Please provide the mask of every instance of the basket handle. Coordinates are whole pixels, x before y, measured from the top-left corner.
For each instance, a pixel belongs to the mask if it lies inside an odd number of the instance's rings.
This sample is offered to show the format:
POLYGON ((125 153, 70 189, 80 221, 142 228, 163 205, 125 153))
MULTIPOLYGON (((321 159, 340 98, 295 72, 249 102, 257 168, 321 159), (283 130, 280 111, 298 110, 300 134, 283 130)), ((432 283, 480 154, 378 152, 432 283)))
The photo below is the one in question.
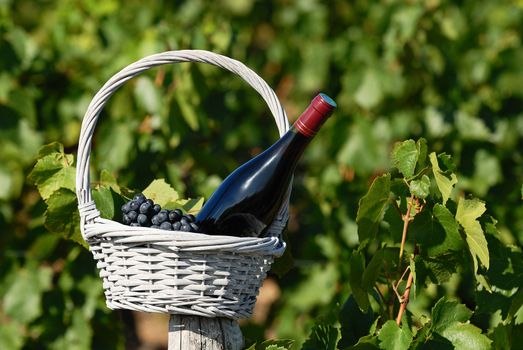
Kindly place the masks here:
MULTIPOLYGON (((76 183, 76 192, 78 200, 82 235, 84 234, 84 224, 93 223, 96 219, 100 218, 100 214, 96 207, 91 194, 89 169, 92 140, 97 121, 103 108, 109 99, 124 83, 143 72, 149 69, 163 64, 183 62, 197 62, 206 63, 220 67, 238 75, 260 94, 267 104, 274 118, 281 137, 289 128, 289 122, 284 109, 275 93, 264 80, 253 71, 242 63, 231 58, 204 50, 181 50, 177 51, 167 51, 145 57, 127 66, 108 80, 92 99, 84 116, 80 133, 77 158, 76 183)), ((280 212, 281 217, 288 215, 288 199, 280 212)))

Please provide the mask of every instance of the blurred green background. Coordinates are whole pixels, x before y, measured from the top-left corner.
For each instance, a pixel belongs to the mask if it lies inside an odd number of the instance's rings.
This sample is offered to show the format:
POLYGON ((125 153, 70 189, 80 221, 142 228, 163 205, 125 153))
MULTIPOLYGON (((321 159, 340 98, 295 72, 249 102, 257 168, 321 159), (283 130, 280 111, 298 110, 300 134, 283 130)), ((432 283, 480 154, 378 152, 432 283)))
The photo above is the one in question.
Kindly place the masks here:
MULTIPOLYGON (((389 153, 394 142, 409 138, 426 137, 430 150, 452 154, 458 165, 459 191, 485 199, 489 213, 499 220, 498 226, 505 244, 523 245, 523 43, 523 1, 376 1, 220 0, 216 1, 58 0, 0 0, 0 300, 0 349, 111 349, 124 347, 122 327, 117 314, 106 309, 100 282, 90 252, 47 231, 43 225, 44 205, 35 188, 26 180, 40 146, 55 140, 64 144, 68 153, 76 153, 81 119, 92 96, 116 71, 146 55, 174 49, 207 49, 240 60, 259 74, 272 86, 284 105, 292 122, 320 90, 332 96, 340 107, 306 152, 296 175, 288 234, 295 267, 283 277, 270 277, 281 296, 263 318, 243 324, 244 333, 251 341, 271 337, 304 340, 316 319, 329 316, 348 295, 346 257, 358 241, 355 220, 358 201, 374 177, 390 168, 389 153)), ((181 64, 154 69, 127 83, 113 98, 102 114, 93 146, 93 174, 107 168, 123 185, 140 190, 155 178, 164 178, 186 196, 209 196, 224 177, 238 165, 276 141, 277 133, 263 100, 239 78, 217 68, 198 64, 181 64)))

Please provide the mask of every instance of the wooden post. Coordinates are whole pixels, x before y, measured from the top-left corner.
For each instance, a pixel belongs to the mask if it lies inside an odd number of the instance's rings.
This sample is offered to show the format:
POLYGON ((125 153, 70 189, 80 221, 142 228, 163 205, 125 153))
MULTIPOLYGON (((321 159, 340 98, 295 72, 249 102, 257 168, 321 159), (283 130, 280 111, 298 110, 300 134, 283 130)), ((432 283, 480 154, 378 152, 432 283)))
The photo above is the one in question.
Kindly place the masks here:
POLYGON ((212 318, 182 315, 171 315, 169 322, 168 350, 241 350, 244 346, 244 340, 241 331, 237 322, 233 320, 225 318, 212 318))

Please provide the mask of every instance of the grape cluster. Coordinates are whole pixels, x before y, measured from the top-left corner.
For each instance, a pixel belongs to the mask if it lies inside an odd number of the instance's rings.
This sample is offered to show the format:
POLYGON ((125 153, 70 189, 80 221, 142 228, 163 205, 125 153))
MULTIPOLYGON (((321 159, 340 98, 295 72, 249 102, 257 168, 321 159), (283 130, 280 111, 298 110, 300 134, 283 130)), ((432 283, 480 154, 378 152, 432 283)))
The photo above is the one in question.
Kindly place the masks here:
POLYGON ((137 193, 134 198, 123 205, 121 209, 123 214, 122 220, 123 224, 132 226, 158 228, 159 229, 190 232, 198 232, 199 229, 195 222, 195 217, 191 214, 183 214, 181 209, 168 210, 162 209, 160 205, 154 203, 151 199, 147 199, 142 193, 137 193))

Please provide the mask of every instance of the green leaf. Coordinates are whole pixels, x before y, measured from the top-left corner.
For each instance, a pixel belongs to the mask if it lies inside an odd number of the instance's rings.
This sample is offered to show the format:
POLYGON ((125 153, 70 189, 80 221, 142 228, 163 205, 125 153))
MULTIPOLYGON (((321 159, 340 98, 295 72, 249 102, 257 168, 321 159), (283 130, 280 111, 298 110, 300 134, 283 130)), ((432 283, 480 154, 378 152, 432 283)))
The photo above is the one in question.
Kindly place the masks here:
POLYGON ((452 300, 442 297, 432 309, 432 315, 433 331, 450 341, 456 349, 472 350, 473 349, 490 349, 491 340, 486 336, 481 334, 481 330, 468 322, 473 313, 464 305, 452 300))
POLYGON ((480 261, 488 270, 489 266, 489 255, 487 242, 482 227, 477 219, 486 211, 485 203, 477 199, 468 200, 460 197, 456 213, 456 219, 464 229, 466 235, 466 239, 471 253, 474 260, 474 271, 476 274, 478 269, 476 256, 480 261))
POLYGON ((384 265, 384 250, 380 249, 374 254, 362 275, 362 280, 361 284, 364 289, 368 292, 373 288, 375 283, 378 278, 380 272, 384 265))
POLYGON ((137 77, 134 93, 139 105, 147 112, 151 114, 159 114, 161 109, 162 103, 161 95, 158 89, 150 78, 146 76, 137 77))
POLYGON ((382 327, 379 333, 378 337, 380 341, 380 349, 391 350, 404 350, 408 349, 412 341, 413 337, 408 327, 399 327, 394 320, 388 320, 382 327))
POLYGON ((449 210, 444 206, 438 203, 434 205, 433 212, 434 216, 437 220, 443 229, 445 233, 444 239, 442 243, 435 247, 429 250, 429 255, 437 255, 443 253, 448 250, 460 251, 463 247, 463 241, 459 232, 459 226, 455 218, 449 210))
POLYGON ((341 348, 344 350, 379 350, 379 341, 377 336, 366 335, 366 336, 361 337, 356 344, 347 348, 341 348))
POLYGON ((358 227, 358 234, 360 242, 360 249, 366 245, 370 241, 374 239, 390 195, 390 174, 385 174, 375 179, 369 189, 366 195, 360 199, 356 220, 358 227))
POLYGON ((270 345, 265 348, 267 350, 288 350, 288 348, 286 347, 275 345, 270 345))
POLYGON ((414 219, 409 226, 410 235, 413 240, 415 239, 421 250, 422 254, 432 257, 452 251, 462 251, 465 244, 459 233, 459 226, 454 216, 446 207, 438 203, 432 208, 432 212, 428 206, 420 213, 416 215, 414 219))
POLYGON ((333 326, 324 324, 318 323, 313 328, 309 337, 303 345, 301 350, 316 350, 320 349, 325 350, 336 350, 337 344, 340 337, 340 333, 339 329, 333 326))
POLYGON ((447 327, 454 324, 459 322, 463 323, 469 320, 473 313, 473 312, 464 305, 454 300, 450 300, 445 297, 441 297, 432 309, 431 313, 432 317, 432 322, 434 331, 438 332, 443 330, 447 327))
POLYGON ((256 345, 254 349, 256 350, 271 349, 290 349, 295 342, 294 340, 288 339, 277 339, 275 340, 267 340, 258 345, 256 345))
POLYGON ((164 179, 157 179, 152 181, 146 189, 142 192, 145 196, 161 206, 164 207, 170 202, 174 202, 178 200, 179 196, 178 192, 171 187, 164 179))
POLYGON ((484 140, 486 141, 491 139, 491 132, 485 124, 482 119, 472 116, 465 112, 459 111, 456 116, 456 127, 461 135, 463 140, 476 140, 480 141, 484 140))
POLYGON ((86 248, 88 247, 86 243, 81 236, 80 231, 80 219, 77 204, 77 199, 75 193, 68 189, 62 188, 52 194, 47 201, 48 208, 45 214, 45 227, 51 232, 59 234, 66 239, 70 239, 86 248))
MULTIPOLYGON (((37 187, 43 199, 46 200, 57 190, 61 188, 69 189, 73 191, 75 190, 75 167, 73 167, 73 155, 55 152, 52 152, 39 159, 28 177, 37 187)), ((56 147, 56 145, 52 146, 47 145, 41 152, 45 153, 49 152, 51 147, 56 147)))
POLYGON ((413 176, 415 171, 419 155, 419 151, 417 146, 414 140, 410 139, 403 142, 395 144, 392 153, 392 165, 398 169, 404 176, 405 178, 409 178, 413 176))
POLYGON ((301 282, 296 289, 291 292, 293 296, 289 303, 294 309, 299 311, 308 310, 314 306, 327 304, 335 293, 338 274, 337 266, 332 263, 325 265, 315 265, 308 269, 306 277, 301 280, 301 282), (322 293, 317 293, 318 289, 322 291, 322 293), (314 289, 310 287, 314 285, 314 289))
POLYGON ((448 252, 435 256, 419 255, 415 257, 415 264, 417 289, 425 284, 428 279, 436 284, 441 284, 447 282, 456 271, 462 263, 459 255, 451 251, 446 251, 448 252))
POLYGON ((419 171, 425 167, 426 165, 426 160, 428 153, 428 148, 426 139, 422 138, 421 138, 416 142, 416 146, 419 154, 417 164, 417 171, 419 171))
POLYGON ((361 310, 365 313, 370 307, 369 299, 367 292, 362 285, 362 276, 364 271, 364 267, 365 261, 362 253, 355 251, 351 255, 349 262, 349 283, 351 288, 352 294, 357 302, 361 310))
POLYGON ((51 143, 44 145, 39 149, 38 154, 38 158, 42 158, 47 155, 54 153, 59 153, 63 154, 64 152, 64 145, 56 141, 51 143))
POLYGON ((444 329, 440 334, 451 342, 456 349, 465 350, 490 350, 492 341, 485 335, 481 333, 481 329, 471 324, 457 323, 444 329))
POLYGON ((458 181, 456 176, 453 172, 448 176, 440 169, 437 158, 434 152, 429 155, 430 161, 432 165, 433 172, 438 188, 442 195, 443 201, 443 205, 445 205, 450 196, 451 193, 454 186, 458 181))
POLYGON ((22 349, 24 344, 24 340, 23 327, 19 325, 14 322, 2 322, 2 326, 0 328, 0 349, 4 349, 15 350, 22 349))
POLYGON ((412 195, 417 197, 421 199, 425 199, 430 193, 430 180, 428 176, 427 175, 423 175, 421 179, 415 180, 410 181, 409 186, 410 191, 412 195))
POLYGON ((372 69, 368 69, 363 76, 363 80, 361 84, 355 93, 354 96, 356 103, 357 103, 364 108, 369 109, 374 107, 380 103, 383 97, 382 85, 379 78, 377 71, 372 69))
POLYGON ((350 295, 343 305, 340 311, 339 316, 341 338, 337 346, 342 349, 356 344, 360 338, 368 334, 374 320, 374 315, 371 307, 365 312, 361 311, 353 295, 350 295))
POLYGON ((202 207, 204 203, 204 198, 202 197, 198 197, 200 198, 178 199, 176 201, 172 201, 168 203, 163 207, 166 209, 172 209, 181 208, 187 213, 195 215, 199 212, 202 207))
POLYGON ((6 315, 21 323, 28 323, 39 317, 42 313, 42 294, 51 288, 51 281, 53 273, 50 267, 43 267, 29 266, 18 271, 16 277, 4 296, 2 306, 6 315))
POLYGON ((114 191, 112 187, 100 187, 92 191, 92 195, 95 202, 97 208, 100 212, 102 217, 108 219, 115 219, 117 215, 121 215, 120 208, 125 202, 124 198, 114 191))
POLYGON ((111 187, 116 193, 121 194, 121 189, 116 179, 113 174, 108 171, 104 169, 101 171, 100 178, 100 185, 102 186, 111 187))

